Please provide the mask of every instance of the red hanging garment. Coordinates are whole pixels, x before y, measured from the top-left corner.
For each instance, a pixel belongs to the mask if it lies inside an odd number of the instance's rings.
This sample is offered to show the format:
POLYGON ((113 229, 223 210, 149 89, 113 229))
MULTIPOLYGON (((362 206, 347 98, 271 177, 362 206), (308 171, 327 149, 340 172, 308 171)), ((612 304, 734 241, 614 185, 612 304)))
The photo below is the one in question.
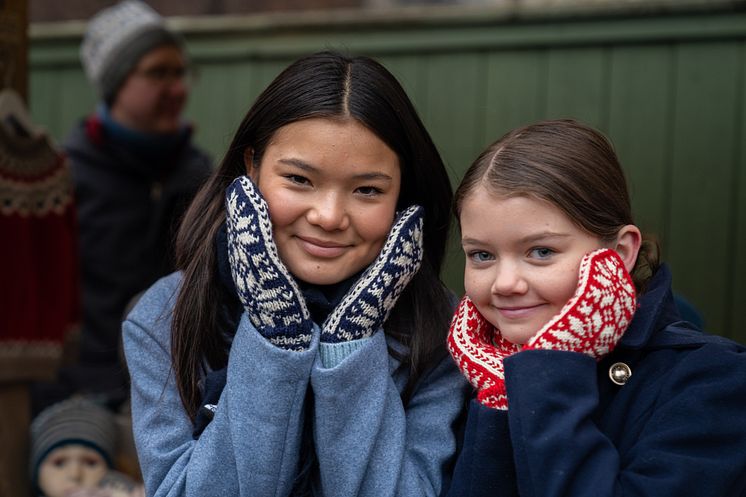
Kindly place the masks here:
POLYGON ((63 154, 55 148, 46 134, 29 130, 9 114, 0 121, 0 376, 3 369, 13 367, 19 359, 27 367, 41 360, 48 364, 59 359, 65 334, 78 322, 79 308, 76 224, 70 170, 63 154))

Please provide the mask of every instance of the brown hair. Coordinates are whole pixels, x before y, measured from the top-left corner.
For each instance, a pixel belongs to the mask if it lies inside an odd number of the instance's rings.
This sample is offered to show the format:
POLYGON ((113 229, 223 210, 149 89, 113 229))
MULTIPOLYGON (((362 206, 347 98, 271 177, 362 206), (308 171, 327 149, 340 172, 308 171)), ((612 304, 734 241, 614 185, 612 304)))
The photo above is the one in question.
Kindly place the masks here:
MULTIPOLYGON (((526 195, 547 201, 561 209, 575 224, 585 231, 606 241, 613 239, 624 225, 634 224, 625 176, 611 144, 604 135, 588 126, 573 120, 551 120, 537 123, 513 130, 489 146, 470 166, 455 194, 454 211, 458 219, 465 198, 478 186, 483 185, 493 192, 502 195, 526 195)), ((638 291, 642 293, 647 282, 659 265, 659 252, 657 242, 646 238, 642 244, 632 275, 638 291)))

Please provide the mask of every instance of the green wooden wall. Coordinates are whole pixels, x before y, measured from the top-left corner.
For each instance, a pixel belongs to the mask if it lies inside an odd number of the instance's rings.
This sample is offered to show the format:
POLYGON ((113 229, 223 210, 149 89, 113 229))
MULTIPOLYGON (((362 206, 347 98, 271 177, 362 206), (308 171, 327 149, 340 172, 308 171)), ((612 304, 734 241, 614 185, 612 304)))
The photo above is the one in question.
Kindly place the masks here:
MULTIPOLYGON (((638 225, 661 240, 665 259, 673 268, 675 288, 703 312, 708 330, 746 342, 746 332, 740 312, 746 307, 746 152, 742 144, 746 143, 746 13, 703 10, 640 15, 513 15, 505 11, 442 10, 379 14, 346 13, 322 16, 257 16, 252 18, 175 20, 173 26, 184 33, 200 75, 188 107, 188 116, 197 123, 197 141, 220 159, 233 131, 257 94, 280 70, 298 55, 328 47, 376 56, 400 78, 440 148, 455 184, 470 162, 484 146, 513 127, 543 118, 576 117, 601 129, 612 138, 628 174, 638 225)), ((35 120, 61 140, 74 121, 92 108, 96 100, 80 69, 77 52, 82 26, 32 26, 30 53, 30 107, 35 120)), ((461 292, 462 257, 455 242, 444 278, 455 291, 461 292)))

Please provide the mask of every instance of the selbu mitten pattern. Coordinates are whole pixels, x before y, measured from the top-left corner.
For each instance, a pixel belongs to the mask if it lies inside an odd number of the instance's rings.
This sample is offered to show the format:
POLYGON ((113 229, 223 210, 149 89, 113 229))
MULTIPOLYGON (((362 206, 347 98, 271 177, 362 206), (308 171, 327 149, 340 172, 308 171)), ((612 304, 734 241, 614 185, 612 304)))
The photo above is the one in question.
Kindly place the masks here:
POLYGON ((229 261, 232 275, 239 298, 255 328, 274 345, 291 350, 305 350, 310 346, 312 335, 312 321, 304 299, 295 281, 279 257, 272 233, 272 227, 266 202, 248 177, 240 176, 226 190, 226 217, 229 261))
POLYGON ((601 249, 585 255, 581 262, 576 292, 560 312, 538 331, 524 346, 524 350, 542 349, 572 351, 586 354, 598 360, 610 353, 619 341, 629 325, 636 309, 636 296, 634 284, 621 259, 615 251, 610 249, 601 249))
POLYGON ((321 328, 321 341, 327 343, 350 341, 371 336, 383 325, 404 289, 419 269, 423 256, 423 209, 419 206, 411 206, 400 214, 392 227, 378 256, 325 320, 321 328))
POLYGON ((477 390, 477 400, 485 406, 502 410, 508 410, 508 401, 505 386, 503 359, 521 350, 520 346, 509 342, 483 317, 469 297, 465 296, 460 302, 452 321, 447 341, 448 349, 462 373, 477 390))

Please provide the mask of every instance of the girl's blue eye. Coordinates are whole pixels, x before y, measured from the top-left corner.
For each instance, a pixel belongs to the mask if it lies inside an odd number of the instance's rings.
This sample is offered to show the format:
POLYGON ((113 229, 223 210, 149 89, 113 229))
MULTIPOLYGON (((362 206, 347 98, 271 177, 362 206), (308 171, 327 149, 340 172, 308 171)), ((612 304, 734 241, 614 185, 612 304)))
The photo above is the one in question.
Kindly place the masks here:
POLYGON ((484 262, 492 260, 493 258, 491 254, 487 252, 483 251, 474 251, 467 254, 469 258, 475 262, 484 262))
POLYGON ((555 254, 554 250, 546 247, 539 247, 531 249, 530 254, 531 257, 543 260, 550 258, 551 256, 555 254))

